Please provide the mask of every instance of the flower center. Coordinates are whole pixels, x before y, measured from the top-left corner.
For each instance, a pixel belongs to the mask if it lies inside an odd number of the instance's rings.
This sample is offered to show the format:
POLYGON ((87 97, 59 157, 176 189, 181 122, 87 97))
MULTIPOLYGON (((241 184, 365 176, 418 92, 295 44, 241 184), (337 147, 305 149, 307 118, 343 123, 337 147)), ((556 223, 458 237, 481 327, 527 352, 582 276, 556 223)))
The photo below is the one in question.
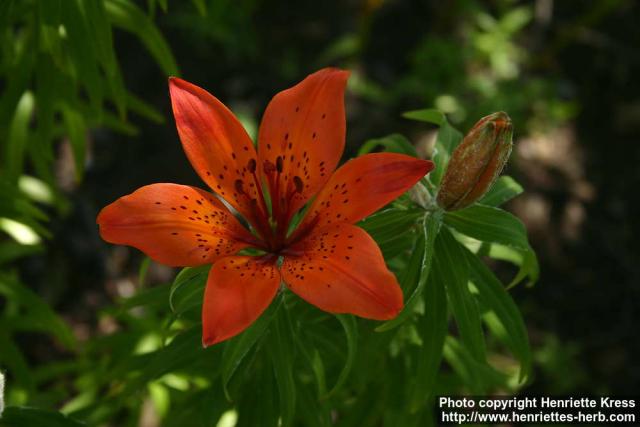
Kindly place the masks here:
POLYGON ((251 216, 250 221, 264 244, 263 249, 277 255, 285 246, 288 230, 293 214, 289 209, 292 200, 295 195, 302 192, 304 187, 302 179, 298 176, 293 176, 290 187, 286 189, 283 180, 283 158, 279 155, 274 163, 266 159, 262 166, 266 177, 270 198, 270 210, 264 196, 265 192, 257 173, 257 163, 255 159, 250 159, 247 164, 247 170, 250 176, 248 182, 243 179, 237 179, 234 183, 234 188, 239 197, 246 199, 249 203, 251 216), (247 184, 256 188, 257 197, 253 199, 247 189, 247 184))

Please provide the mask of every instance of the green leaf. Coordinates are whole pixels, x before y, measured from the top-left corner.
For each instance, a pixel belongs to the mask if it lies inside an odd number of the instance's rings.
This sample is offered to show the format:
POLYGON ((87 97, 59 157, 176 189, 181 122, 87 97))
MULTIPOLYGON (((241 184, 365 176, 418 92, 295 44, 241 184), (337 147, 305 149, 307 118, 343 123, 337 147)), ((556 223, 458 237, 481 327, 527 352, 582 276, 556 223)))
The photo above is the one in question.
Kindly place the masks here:
POLYGON ((80 181, 84 173, 87 129, 83 116, 78 112, 65 105, 62 109, 62 113, 74 157, 76 179, 80 181))
POLYGON ((528 286, 535 284, 539 278, 539 263, 535 251, 532 248, 522 251, 522 260, 519 271, 509 284, 508 289, 516 285, 526 278, 529 278, 528 286))
POLYGON ((435 243, 435 251, 434 270, 439 278, 444 282, 452 312, 456 322, 462 342, 473 357, 481 361, 486 360, 486 351, 480 315, 475 299, 469 289, 469 267, 464 254, 465 249, 455 239, 449 231, 443 227, 440 231, 435 243))
POLYGON ((404 250, 409 249, 414 237, 414 225, 421 216, 425 214, 423 209, 410 209, 388 208, 372 215, 360 222, 358 225, 367 231, 367 232, 376 242, 383 252, 385 259, 390 259, 398 255, 404 250))
POLYGON ((420 317, 418 324, 419 330, 422 340, 422 345, 418 352, 418 365, 414 377, 414 382, 410 392, 409 403, 410 410, 414 412, 431 399, 434 395, 438 370, 441 364, 443 348, 448 329, 448 312, 446 294, 443 284, 444 278, 437 276, 438 271, 434 271, 429 277, 428 283, 424 292, 425 310, 425 315, 420 317))
POLYGON ((227 342, 224 349, 221 362, 223 387, 228 400, 232 400, 227 388, 230 380, 243 359, 264 334, 267 328, 273 320, 279 309, 283 300, 282 295, 276 299, 258 319, 242 333, 227 342))
POLYGON ((357 324, 353 315, 339 314, 335 316, 340 322, 344 330, 347 343, 347 358, 343 367, 334 386, 323 398, 326 399, 330 397, 339 391, 345 383, 353 367, 353 366, 357 352, 357 340, 358 336, 357 329, 357 324))
MULTIPOLYGON (((422 230, 423 238, 418 241, 424 242, 424 248, 414 252, 422 253, 420 264, 421 265, 419 274, 417 284, 411 295, 406 301, 403 311, 395 318, 382 324, 375 330, 380 332, 392 329, 403 323, 406 319, 412 315, 427 282, 431 269, 434 251, 434 244, 440 229, 442 219, 442 215, 441 211, 436 211, 425 215, 422 230)), ((414 276, 406 274, 403 281, 415 281, 414 276)), ((416 263, 417 259, 414 256, 408 269, 416 263)), ((403 290, 407 290, 407 285, 403 283, 403 290)))
POLYGON ((317 388, 317 398, 319 399, 326 394, 326 374, 323 360, 318 349, 312 341, 307 338, 308 334, 302 335, 296 332, 296 336, 295 343, 297 344, 297 348, 306 360, 310 367, 313 373, 317 388))
POLYGON ((539 267, 536 255, 527 240, 526 231, 523 224, 514 216, 503 210, 483 205, 476 205, 463 210, 446 213, 445 222, 459 233, 456 237, 474 252, 477 252, 495 259, 511 262, 519 267, 519 271, 509 285, 511 287, 528 278, 530 284, 535 283, 539 277, 539 267))
POLYGON ((80 427, 85 426, 85 424, 68 417, 58 412, 51 411, 37 408, 26 407, 9 406, 4 411, 0 417, 0 427, 17 427, 21 426, 30 427, 80 427))
POLYGON ((106 0, 105 7, 110 20, 114 25, 124 29, 138 36, 138 37, 156 60, 166 75, 178 75, 179 73, 175 59, 168 44, 158 29, 142 10, 138 8, 135 4, 127 0, 106 0))
POLYGON ((403 116, 410 119, 434 124, 440 127, 437 137, 434 152, 432 159, 435 164, 435 168, 430 172, 429 177, 430 182, 435 186, 439 184, 442 178, 451 154, 457 145, 461 142, 463 135, 449 124, 444 114, 438 110, 434 109, 419 110, 406 112, 403 116))
POLYGON ((522 186, 509 176, 501 176, 493 185, 489 191, 478 201, 479 204, 496 207, 499 206, 517 196, 523 192, 522 186))
POLYGON ((452 152, 462 140, 463 136, 460 132, 446 122, 441 125, 436 140, 435 154, 433 156, 433 160, 435 164, 435 168, 430 173, 428 177, 432 184, 437 187, 443 177, 452 152))
POLYGON ((128 93, 126 95, 126 101, 127 107, 137 114, 159 124, 164 122, 164 116, 154 108, 154 107, 135 95, 128 93))
MULTIPOLYGON (((528 339, 526 327, 519 310, 513 300, 493 273, 484 263, 469 251, 463 251, 471 270, 471 279, 477 290, 478 300, 495 315, 499 328, 493 328, 494 334, 503 341, 520 362, 520 382, 530 375, 532 357, 528 339)), ((496 324, 491 322, 490 326, 496 324)))
POLYGON ((27 361, 17 345, 9 335, 9 331, 5 322, 0 322, 0 348, 2 348, 2 352, 0 352, 0 362, 2 362, 2 366, 7 367, 14 377, 16 384, 20 384, 30 392, 35 392, 36 385, 33 376, 33 370, 29 365, 27 361))
POLYGON ((196 8, 200 16, 205 17, 207 14, 207 9, 205 0, 192 0, 192 2, 196 8))
POLYGON ((139 268, 138 273, 138 285, 142 287, 145 283, 147 275, 151 260, 150 258, 146 256, 142 261, 139 268))
POLYGON ((466 389, 468 387, 471 394, 485 395, 488 389, 496 387, 505 387, 508 378, 505 374, 501 373, 484 361, 479 361, 470 353, 468 348, 464 346, 457 340, 454 337, 448 336, 445 341, 443 355, 447 361, 461 378, 466 389))
POLYGON ((523 224, 518 218, 503 210, 488 206, 474 205, 464 209, 446 213, 444 219, 445 224, 455 229, 456 231, 481 241, 491 243, 496 243, 518 248, 525 250, 529 249, 526 230, 523 224))
POLYGON ((121 301, 116 308, 116 314, 118 311, 123 312, 132 308, 141 306, 146 307, 152 307, 165 309, 170 293, 170 284, 163 284, 140 290, 134 295, 121 301))
POLYGON ((296 388, 293 375, 295 346, 293 342, 293 337, 292 330, 287 310, 280 310, 272 324, 268 349, 271 356, 275 376, 279 391, 282 426, 287 427, 292 425, 295 412, 296 398, 296 388))
POLYGON ((207 279, 211 265, 205 265, 197 267, 187 267, 181 270, 175 279, 171 287, 169 295, 169 304, 172 311, 178 316, 192 309, 200 307, 202 304, 207 279))
MULTIPOLYGON (((256 369, 252 371, 248 382, 243 388, 236 404, 238 416, 238 420, 234 427, 278 427, 280 414, 280 409, 278 404, 279 392, 273 371, 268 364, 262 364, 260 369, 256 369)), ((210 422, 202 426, 204 427, 214 426, 210 422)), ((229 423, 218 423, 220 424, 229 425, 229 423)))
POLYGON ((42 245, 37 244, 33 245, 29 245, 19 244, 12 241, 5 241, 0 243, 0 266, 7 263, 12 262, 22 257, 38 253, 42 253, 43 249, 42 245))
POLYGON ((431 123, 440 126, 447 122, 446 117, 442 112, 436 109, 424 109, 420 110, 415 110, 406 112, 401 115, 404 117, 413 120, 431 123))
POLYGON ((78 0, 66 1, 64 7, 61 7, 61 16, 63 25, 68 36, 65 40, 67 41, 71 60, 74 66, 73 77, 76 83, 82 85, 87 91, 91 106, 93 110, 96 114, 100 114, 102 108, 103 98, 103 81, 101 78, 96 56, 96 51, 93 38, 91 35, 91 25, 87 19, 84 7, 84 2, 78 0))
POLYGON ((299 387, 297 390, 297 396, 298 408, 297 412, 303 420, 302 425, 310 427, 329 427, 335 424, 331 420, 331 408, 327 402, 318 400, 310 391, 307 387, 299 387))
POLYGON ((372 139, 365 142, 358 151, 358 156, 375 151, 379 147, 383 147, 385 152, 399 153, 417 157, 417 153, 414 146, 402 135, 398 134, 392 134, 381 138, 372 139))
POLYGON ((155 351, 124 358, 120 364, 110 372, 113 378, 120 378, 132 372, 136 373, 135 377, 129 378, 124 387, 117 395, 117 399, 125 399, 133 393, 143 389, 152 381, 170 372, 188 368, 193 365, 198 358, 202 357, 204 352, 212 353, 218 350, 216 348, 202 349, 201 338, 201 329, 199 325, 190 328, 179 334, 168 344, 155 351))
POLYGON ((5 148, 5 156, 4 173, 8 180, 14 181, 17 180, 19 175, 24 168, 24 155, 29 142, 29 125, 34 109, 35 102, 33 94, 27 91, 22 94, 18 103, 10 125, 8 137, 5 148))
POLYGON ((113 48, 113 39, 111 27, 108 21, 106 12, 103 0, 84 0, 83 4, 91 36, 97 57, 103 65, 106 73, 110 76, 119 72, 113 48))
POLYGON ((37 326, 39 330, 46 331, 53 335, 68 349, 74 349, 76 345, 75 337, 65 322, 53 311, 49 305, 36 294, 13 278, 6 275, 0 275, 0 294, 4 294, 9 299, 18 303, 26 309, 33 324, 37 326))

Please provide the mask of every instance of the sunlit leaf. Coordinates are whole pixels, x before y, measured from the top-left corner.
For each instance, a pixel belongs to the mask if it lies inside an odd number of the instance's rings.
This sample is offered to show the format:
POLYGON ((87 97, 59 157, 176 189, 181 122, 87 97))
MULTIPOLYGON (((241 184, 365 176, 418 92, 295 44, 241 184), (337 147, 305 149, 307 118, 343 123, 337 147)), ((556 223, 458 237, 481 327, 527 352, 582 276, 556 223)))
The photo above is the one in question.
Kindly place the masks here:
POLYGON ((30 92, 25 92, 21 97, 18 103, 10 125, 8 137, 5 148, 5 153, 4 172, 9 179, 14 181, 17 180, 20 174, 23 169, 24 157, 29 140, 29 124, 34 108, 35 103, 33 94, 30 92))
POLYGON ((425 122, 434 124, 440 126, 446 123, 446 117, 440 110, 434 109, 424 109, 418 110, 410 111, 403 113, 403 117, 413 120, 425 122))

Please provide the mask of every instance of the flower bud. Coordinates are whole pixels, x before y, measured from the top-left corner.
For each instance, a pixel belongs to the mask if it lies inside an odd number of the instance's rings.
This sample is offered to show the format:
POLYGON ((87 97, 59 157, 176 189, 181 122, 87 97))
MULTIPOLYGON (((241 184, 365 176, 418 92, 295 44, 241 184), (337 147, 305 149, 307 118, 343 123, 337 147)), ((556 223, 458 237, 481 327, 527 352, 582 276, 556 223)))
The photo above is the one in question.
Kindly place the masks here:
POLYGON ((444 209, 450 211, 465 208, 482 197, 493 184, 501 172, 509 157, 512 147, 512 127, 511 120, 505 112, 497 112, 483 118, 469 131, 462 142, 454 151, 449 162, 437 196, 437 204, 444 209))

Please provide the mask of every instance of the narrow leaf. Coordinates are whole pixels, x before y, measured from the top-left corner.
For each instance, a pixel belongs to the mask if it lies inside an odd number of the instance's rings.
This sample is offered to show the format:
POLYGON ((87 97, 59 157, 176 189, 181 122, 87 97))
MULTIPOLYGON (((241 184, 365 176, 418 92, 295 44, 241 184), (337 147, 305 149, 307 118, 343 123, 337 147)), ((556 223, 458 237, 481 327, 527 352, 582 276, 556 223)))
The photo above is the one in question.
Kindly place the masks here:
POLYGON ((31 320, 40 330, 49 332, 53 335, 68 349, 74 349, 76 346, 76 341, 74 336, 67 324, 56 314, 50 306, 35 293, 10 276, 2 275, 0 278, 0 293, 23 306, 27 311, 31 320))
POLYGON ((510 350, 520 362, 520 381, 526 379, 530 374, 532 358, 525 324, 518 308, 511 297, 490 269, 470 251, 464 251, 465 257, 470 267, 472 280, 478 292, 478 300, 494 314, 504 330, 505 334, 499 334, 498 338, 502 339, 510 350))
MULTIPOLYGON (((435 212, 425 215, 424 219, 422 232, 424 237, 420 241, 424 242, 424 249, 421 249, 422 255, 420 274, 417 284, 411 295, 406 301, 404 309, 396 318, 386 322, 380 326, 376 328, 376 331, 381 332, 392 329, 401 324, 409 317, 413 314, 415 306, 418 302, 423 291, 431 270, 434 250, 434 245, 441 226, 442 215, 440 211, 435 212)), ((406 280, 413 280, 412 277, 406 276, 406 280)), ((403 290, 407 289, 405 284, 403 284, 403 290)))
POLYGON ((397 134, 392 134, 381 138, 372 139, 365 142, 358 151, 358 156, 375 151, 378 147, 382 147, 384 151, 409 155, 417 158, 417 154, 415 148, 403 135, 397 134))
POLYGON ((20 173, 24 168, 24 155, 29 142, 29 124, 34 108, 34 95, 30 92, 25 92, 20 98, 10 125, 8 137, 5 148, 5 157, 4 172, 9 180, 15 181, 20 173))
POLYGON ((444 114, 440 111, 436 109, 424 109, 420 110, 409 111, 404 113, 403 112, 402 116, 408 119, 430 123, 440 126, 444 123, 446 123, 446 118, 444 114))
POLYGON ((10 406, 5 409, 0 419, 0 427, 16 427, 20 426, 39 427, 80 427, 85 426, 85 424, 68 417, 58 412, 51 411, 37 408, 10 406))
POLYGON ((476 359, 482 361, 486 360, 486 352, 480 314, 475 300, 469 289, 469 267, 464 254, 465 249, 455 239, 449 230, 443 227, 438 234, 435 245, 435 253, 434 268, 437 272, 437 276, 443 280, 446 288, 449 301, 460 335, 463 344, 476 359))
POLYGON ((344 330, 347 343, 347 357, 344 366, 339 375, 335 385, 324 397, 325 400, 339 391, 345 383, 353 367, 353 366, 357 352, 357 324, 355 318, 351 315, 340 314, 335 316, 340 322, 344 330))
POLYGON ((169 303, 172 311, 179 316, 189 310, 201 306, 204 296, 204 291, 206 284, 207 278, 211 265, 205 265, 197 267, 187 267, 181 270, 175 279, 171 287, 169 295, 169 303))
POLYGON ((269 352, 271 355, 275 376, 279 391, 282 426, 287 427, 292 425, 295 411, 296 397, 296 388, 293 375, 294 346, 292 332, 287 310, 280 310, 272 324, 271 333, 272 335, 269 344, 269 352))
POLYGON ((114 25, 122 28, 138 36, 138 37, 153 56, 166 75, 178 75, 179 73, 175 59, 168 44, 158 29, 144 12, 133 3, 127 0, 106 0, 105 7, 110 20, 114 25))
POLYGON ((501 209, 488 206, 474 205, 459 211, 447 212, 444 218, 444 223, 461 233, 481 241, 491 243, 497 243, 522 249, 529 249, 526 230, 521 221, 513 215, 501 209))
POLYGON ((424 294, 425 306, 425 315, 420 317, 418 324, 420 334, 423 342, 418 353, 418 365, 415 374, 415 380, 410 394, 409 403, 410 410, 414 412, 433 397, 438 370, 441 364, 443 347, 448 330, 448 312, 446 294, 443 284, 444 278, 438 277, 435 269, 429 278, 424 294))
POLYGON ((282 303, 282 296, 279 296, 255 322, 239 335, 233 338, 226 343, 223 353, 221 362, 223 387, 228 400, 232 400, 227 388, 229 382, 231 378, 243 359, 264 334, 267 328, 272 322, 282 303))

